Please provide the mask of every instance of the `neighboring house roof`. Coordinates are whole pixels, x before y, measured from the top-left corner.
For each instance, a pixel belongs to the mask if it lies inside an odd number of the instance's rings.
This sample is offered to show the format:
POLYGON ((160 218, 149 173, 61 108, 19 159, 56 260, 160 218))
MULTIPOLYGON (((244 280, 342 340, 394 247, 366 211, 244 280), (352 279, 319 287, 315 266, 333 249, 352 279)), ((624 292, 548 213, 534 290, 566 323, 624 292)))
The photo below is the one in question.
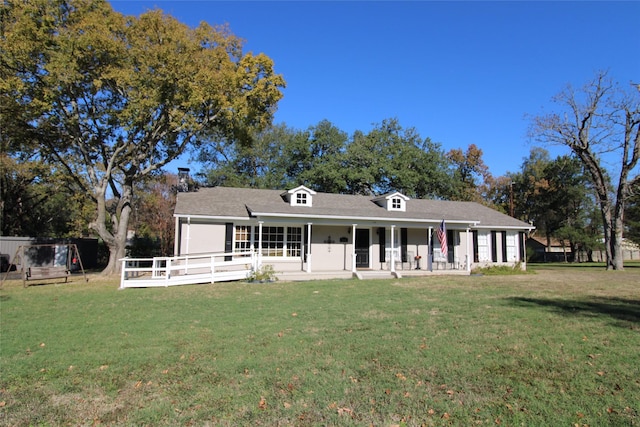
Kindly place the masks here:
MULTIPOLYGON (((527 240, 527 244, 531 246, 536 246, 547 249, 547 238, 544 236, 530 236, 527 240)), ((549 249, 554 248, 558 248, 563 249, 561 248, 565 247, 570 250, 570 246, 567 244, 563 245, 558 239, 552 237, 550 240, 550 245, 549 249)))
POLYGON ((269 190, 245 188, 214 187, 201 188, 196 192, 178 193, 174 216, 183 217, 249 219, 253 217, 268 218, 288 218, 368 220, 415 222, 438 222, 444 219, 449 224, 472 225, 476 228, 502 228, 533 229, 531 225, 474 202, 465 202, 419 199, 408 199, 406 203, 406 211, 389 211, 375 202, 377 198, 369 196, 335 194, 319 192, 313 195, 313 206, 291 206, 283 197, 283 190, 269 190))

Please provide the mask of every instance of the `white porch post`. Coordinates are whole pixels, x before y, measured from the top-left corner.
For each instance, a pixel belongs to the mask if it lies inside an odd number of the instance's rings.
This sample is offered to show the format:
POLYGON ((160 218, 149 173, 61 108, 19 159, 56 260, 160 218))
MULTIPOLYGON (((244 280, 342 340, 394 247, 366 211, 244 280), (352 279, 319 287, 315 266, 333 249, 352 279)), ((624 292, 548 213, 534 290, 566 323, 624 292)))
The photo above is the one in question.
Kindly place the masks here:
POLYGON ((176 237, 174 241, 174 256, 178 256, 179 254, 180 246, 180 242, 182 235, 182 231, 180 228, 180 221, 179 217, 176 217, 175 220, 174 236, 176 237))
POLYGON ((306 257, 307 261, 306 266, 306 271, 307 273, 311 273, 312 269, 312 265, 311 244, 311 233, 312 223, 307 223, 306 249, 306 257))
POLYGON ((466 230, 467 249, 466 247, 466 271, 469 272, 471 271, 471 259, 472 261, 470 246, 471 241, 470 236, 470 230, 468 227, 466 230))
POLYGON ((257 269, 260 269, 262 266, 262 237, 263 221, 259 221, 258 224, 258 241, 257 262, 257 269))
POLYGON ((183 254, 189 254, 189 249, 190 235, 191 217, 188 217, 187 224, 187 234, 186 238, 185 253, 183 254))
POLYGON ((352 273, 356 273, 356 253, 355 249, 356 243, 356 228, 357 224, 352 224, 352 246, 351 244, 352 250, 352 270, 351 268, 352 273))
POLYGON ((395 241, 394 243, 395 237, 395 225, 392 225, 391 228, 391 259, 390 270, 391 272, 395 272, 395 241))

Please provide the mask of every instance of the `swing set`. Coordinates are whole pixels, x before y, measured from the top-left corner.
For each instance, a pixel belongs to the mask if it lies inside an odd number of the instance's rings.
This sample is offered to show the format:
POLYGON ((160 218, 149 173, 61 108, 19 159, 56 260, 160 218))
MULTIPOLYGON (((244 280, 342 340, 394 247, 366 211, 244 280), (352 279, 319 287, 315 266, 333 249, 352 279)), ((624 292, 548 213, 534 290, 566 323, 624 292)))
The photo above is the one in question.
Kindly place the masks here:
MULTIPOLYGON (((19 246, 14 256, 13 263, 21 265, 20 272, 23 282, 23 287, 28 287, 27 282, 32 281, 38 281, 38 283, 45 283, 55 279, 65 279, 64 283, 66 283, 71 273, 77 271, 81 271, 85 281, 88 281, 77 246, 76 244, 32 244, 19 246)), ((9 272, 7 271, 3 279, 3 284, 6 279, 9 272)))

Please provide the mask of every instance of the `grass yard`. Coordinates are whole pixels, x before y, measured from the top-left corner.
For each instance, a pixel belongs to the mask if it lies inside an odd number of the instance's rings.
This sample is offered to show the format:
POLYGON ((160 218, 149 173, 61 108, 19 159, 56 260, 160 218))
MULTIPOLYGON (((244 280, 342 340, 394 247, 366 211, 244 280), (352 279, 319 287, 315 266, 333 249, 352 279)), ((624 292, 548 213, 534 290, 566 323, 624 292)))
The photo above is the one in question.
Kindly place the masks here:
POLYGON ((93 277, 88 284, 79 279, 67 284, 53 284, 23 288, 21 282, 7 282, 0 292, 0 424, 9 426, 66 425, 294 425, 298 426, 339 425, 408 426, 475 425, 640 426, 640 266, 634 265, 621 272, 605 272, 602 267, 534 266, 534 274, 490 276, 411 278, 373 281, 345 280, 264 284, 233 283, 166 288, 117 290, 118 283, 93 277))

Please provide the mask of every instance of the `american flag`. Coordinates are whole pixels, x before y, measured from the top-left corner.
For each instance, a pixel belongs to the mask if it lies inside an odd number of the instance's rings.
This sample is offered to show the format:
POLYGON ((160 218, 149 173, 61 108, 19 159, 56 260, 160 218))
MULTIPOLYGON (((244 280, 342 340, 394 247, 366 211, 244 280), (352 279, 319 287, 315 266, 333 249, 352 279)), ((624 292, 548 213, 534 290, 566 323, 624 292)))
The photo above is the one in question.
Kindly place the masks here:
POLYGON ((443 256, 446 256, 448 252, 447 235, 445 222, 443 219, 437 231, 437 235, 440 242, 441 252, 443 256))

